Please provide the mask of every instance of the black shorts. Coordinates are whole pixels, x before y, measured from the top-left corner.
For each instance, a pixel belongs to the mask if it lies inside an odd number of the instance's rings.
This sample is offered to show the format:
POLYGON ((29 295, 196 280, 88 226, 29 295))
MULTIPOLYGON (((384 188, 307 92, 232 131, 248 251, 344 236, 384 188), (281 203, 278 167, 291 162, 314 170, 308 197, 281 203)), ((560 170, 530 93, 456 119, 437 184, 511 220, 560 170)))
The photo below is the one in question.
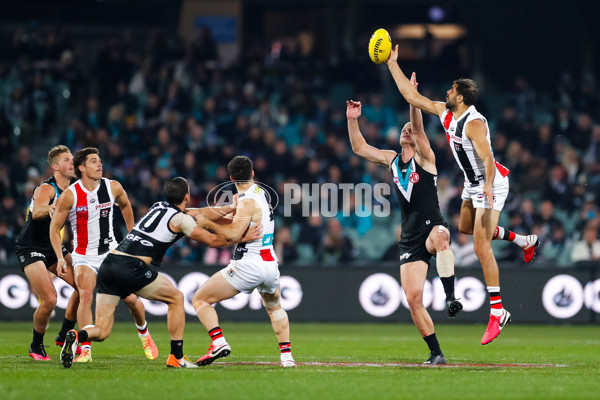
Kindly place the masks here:
POLYGON ((102 263, 98 271, 97 284, 97 292, 99 293, 117 296, 124 298, 148 285, 156 280, 158 273, 154 270, 150 269, 148 265, 136 257, 120 255, 109 253, 102 263))
MULTIPOLYGON (((22 271, 29 265, 35 262, 40 261, 44 262, 46 268, 49 268, 58 262, 55 254, 52 249, 48 250, 40 250, 35 248, 18 245, 16 247, 16 253, 18 261, 21 267, 22 271)), ((63 245, 62 247, 63 257, 70 253, 63 245)))
MULTIPOLYGON (((429 252, 426 247, 426 241, 432 229, 426 230, 413 237, 408 240, 401 239, 399 243, 400 255, 400 265, 417 261, 423 261, 428 264, 429 264, 431 257, 435 255, 429 252)), ((446 223, 436 223, 432 228, 436 226, 441 225, 447 228, 446 223)))

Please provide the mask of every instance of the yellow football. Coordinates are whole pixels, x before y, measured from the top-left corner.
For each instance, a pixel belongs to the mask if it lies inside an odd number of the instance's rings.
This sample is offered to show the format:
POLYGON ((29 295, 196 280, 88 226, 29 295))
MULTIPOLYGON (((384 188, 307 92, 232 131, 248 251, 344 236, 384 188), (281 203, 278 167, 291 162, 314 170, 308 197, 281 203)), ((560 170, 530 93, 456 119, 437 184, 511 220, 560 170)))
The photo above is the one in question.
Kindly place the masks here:
POLYGON ((373 34, 370 39, 368 50, 371 59, 374 63, 378 64, 382 63, 387 62, 392 48, 391 38, 388 32, 384 29, 377 29, 373 34))

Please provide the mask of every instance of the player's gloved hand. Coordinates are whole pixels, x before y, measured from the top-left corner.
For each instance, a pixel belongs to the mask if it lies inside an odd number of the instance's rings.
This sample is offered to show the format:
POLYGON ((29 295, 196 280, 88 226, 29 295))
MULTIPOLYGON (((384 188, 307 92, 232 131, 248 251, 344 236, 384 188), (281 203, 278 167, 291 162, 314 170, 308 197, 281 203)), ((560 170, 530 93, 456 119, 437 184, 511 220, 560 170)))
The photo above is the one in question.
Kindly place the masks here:
POLYGON ((262 232, 262 228, 263 228, 262 224, 259 223, 249 228, 244 235, 241 240, 244 242, 251 242, 255 240, 259 239, 263 237, 262 232))

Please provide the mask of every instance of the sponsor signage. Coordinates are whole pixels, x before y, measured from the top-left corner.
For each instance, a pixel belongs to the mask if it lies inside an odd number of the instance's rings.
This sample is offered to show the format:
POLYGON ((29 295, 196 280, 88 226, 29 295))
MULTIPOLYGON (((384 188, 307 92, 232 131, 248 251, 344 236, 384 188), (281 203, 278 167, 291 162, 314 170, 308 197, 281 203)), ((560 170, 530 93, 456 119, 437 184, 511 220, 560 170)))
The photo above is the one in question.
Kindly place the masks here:
MULTIPOLYGON (((340 267, 283 267, 281 269, 282 306, 289 312, 292 321, 333 322, 411 322, 408 304, 400 281, 398 268, 340 267)), ((531 269, 502 267, 501 272, 501 292, 504 306, 510 310, 516 323, 596 323, 600 320, 600 281, 594 268, 559 268, 531 269)), ((488 295, 481 268, 457 268, 456 297, 461 299, 464 309, 455 319, 447 319, 445 313, 445 296, 441 282, 431 267, 425 284, 423 302, 435 322, 454 323, 486 322, 489 311, 488 295)), ((0 271, 0 320, 30 320, 39 301, 30 291, 28 282, 18 266, 5 266, 0 271)), ((219 267, 200 266, 196 268, 184 267, 160 269, 184 295, 186 313, 191 321, 196 319, 191 300, 194 293, 219 267)), ((269 320, 257 291, 251 294, 240 294, 217 305, 221 320, 238 321, 258 321, 269 320)), ((73 289, 60 279, 54 279, 57 292, 57 320, 61 318, 73 289)), ((148 319, 165 319, 168 307, 164 304, 143 299, 148 319)), ((118 307, 116 316, 117 320, 131 320, 127 307, 123 304, 118 307)))

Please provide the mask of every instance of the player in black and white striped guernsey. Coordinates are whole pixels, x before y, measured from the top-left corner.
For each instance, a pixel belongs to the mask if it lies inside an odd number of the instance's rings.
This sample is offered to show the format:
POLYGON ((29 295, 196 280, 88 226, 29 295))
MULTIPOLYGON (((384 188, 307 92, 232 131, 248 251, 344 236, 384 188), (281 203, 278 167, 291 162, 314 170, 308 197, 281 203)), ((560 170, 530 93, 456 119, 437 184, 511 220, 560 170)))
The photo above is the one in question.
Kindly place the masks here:
MULTIPOLYGON (((79 179, 66 190, 58 200, 55 213, 50 226, 50 240, 58 261, 57 270, 60 276, 66 269, 66 262, 62 256, 60 232, 68 216, 73 232, 74 250, 72 254, 72 262, 80 298, 77 320, 80 327, 93 326, 92 306, 94 289, 96 286, 97 270, 109 251, 115 248, 117 244, 113 232, 113 207, 116 203, 120 207, 128 229, 132 229, 134 221, 132 208, 126 193, 120 183, 102 177, 103 170, 97 148, 83 148, 75 153, 73 162, 76 175, 79 179)), ((158 356, 158 350, 149 333, 145 317, 145 309, 138 297, 133 295, 124 299, 135 321, 146 357, 155 360, 158 356)), ((82 351, 76 362, 92 362, 91 343, 82 342, 82 351)))
POLYGON ((397 64, 398 45, 390 54, 387 64, 401 94, 413 106, 439 117, 446 131, 446 135, 456 160, 465 175, 465 186, 461 197, 463 201, 460 214, 459 231, 473 235, 475 252, 481 263, 490 296, 490 315, 488 327, 481 341, 483 345, 489 343, 498 336, 503 328, 511 319, 510 313, 503 308, 500 295, 499 270, 491 246, 491 240, 496 239, 508 240, 518 245, 524 250, 524 262, 530 262, 535 254, 535 249, 539 244, 538 237, 534 235, 525 236, 516 234, 498 226, 499 215, 508 194, 508 169, 495 161, 490 140, 490 130, 486 119, 473 107, 479 93, 476 83, 469 79, 457 79, 447 93, 446 102, 434 102, 419 94, 397 64))
MULTIPOLYGON (((169 279, 155 270, 148 268, 150 264, 159 266, 165 253, 171 245, 184 236, 212 247, 225 246, 236 243, 216 234, 212 234, 198 226, 192 217, 184 213, 190 198, 188 182, 179 176, 166 183, 165 190, 166 201, 155 203, 114 250, 109 253, 100 266, 98 273, 98 292, 96 298, 96 326, 86 327, 79 331, 69 331, 61 355, 61 362, 67 369, 72 365, 74 352, 77 342, 93 341, 102 341, 109 336, 113 325, 115 308, 121 298, 126 298, 134 293, 149 300, 156 300, 168 304, 167 324, 171 339, 171 352, 166 362, 167 367, 181 368, 197 367, 183 353, 183 335, 185 323, 184 301, 182 293, 173 285, 169 279)), ((261 236, 260 225, 248 231, 241 240, 253 241, 261 236)), ((228 214, 234 211, 234 207, 227 206, 220 209, 223 214, 228 214)))

